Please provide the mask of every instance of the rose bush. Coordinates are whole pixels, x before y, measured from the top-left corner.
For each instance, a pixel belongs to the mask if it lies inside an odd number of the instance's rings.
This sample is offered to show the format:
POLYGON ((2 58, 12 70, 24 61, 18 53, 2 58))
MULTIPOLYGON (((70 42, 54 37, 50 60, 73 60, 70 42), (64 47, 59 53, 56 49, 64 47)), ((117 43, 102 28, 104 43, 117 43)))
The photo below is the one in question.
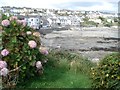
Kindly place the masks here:
POLYGON ((41 47, 40 40, 40 33, 35 31, 34 29, 27 26, 26 27, 26 22, 23 20, 18 20, 18 18, 14 16, 13 16, 8 19, 6 19, 1 22, 2 32, 2 48, 1 52, 2 60, 0 60, 0 74, 3 78, 3 82, 6 88, 7 87, 11 87, 9 86, 15 85, 19 82, 23 82, 33 76, 37 75, 39 69, 43 68, 42 65, 42 61, 43 63, 46 58, 46 54, 48 54, 48 51, 44 49, 42 53, 40 52, 39 48, 41 47))

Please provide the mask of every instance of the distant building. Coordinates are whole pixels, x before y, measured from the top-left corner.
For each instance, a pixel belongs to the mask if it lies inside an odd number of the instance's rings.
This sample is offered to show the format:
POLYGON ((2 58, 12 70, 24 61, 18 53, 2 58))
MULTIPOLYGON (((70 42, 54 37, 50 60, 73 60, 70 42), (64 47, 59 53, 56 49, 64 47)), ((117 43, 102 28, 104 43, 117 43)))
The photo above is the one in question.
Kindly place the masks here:
POLYGON ((111 19, 107 19, 107 22, 112 23, 114 23, 114 20, 110 18, 111 19))
POLYGON ((81 18, 79 17, 73 16, 69 16, 71 17, 68 17, 69 22, 71 26, 78 26, 79 27, 80 26, 81 18))
POLYGON ((27 26, 29 26, 35 29, 40 29, 42 24, 41 19, 41 17, 39 16, 29 16, 31 15, 24 16, 20 15, 17 17, 21 20, 25 20, 27 24, 27 26))
POLYGON ((101 19, 89 19, 89 21, 92 21, 99 24, 102 23, 101 19))
POLYGON ((35 29, 40 29, 40 28, 42 25, 41 21, 39 16, 27 16, 25 19, 27 23, 27 25, 35 29))

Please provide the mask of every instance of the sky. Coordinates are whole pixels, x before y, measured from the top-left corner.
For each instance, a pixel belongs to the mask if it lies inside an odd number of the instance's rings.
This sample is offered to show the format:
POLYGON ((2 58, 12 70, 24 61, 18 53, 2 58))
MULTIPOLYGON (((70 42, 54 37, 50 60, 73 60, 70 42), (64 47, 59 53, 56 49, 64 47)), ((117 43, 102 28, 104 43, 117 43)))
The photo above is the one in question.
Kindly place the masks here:
POLYGON ((58 9, 66 9, 75 10, 79 10, 94 11, 104 11, 113 12, 117 12, 118 10, 118 6, 119 6, 118 4, 119 0, 0 0, 0 7, 3 6, 11 6, 20 7, 24 7, 39 8, 43 8, 58 9))

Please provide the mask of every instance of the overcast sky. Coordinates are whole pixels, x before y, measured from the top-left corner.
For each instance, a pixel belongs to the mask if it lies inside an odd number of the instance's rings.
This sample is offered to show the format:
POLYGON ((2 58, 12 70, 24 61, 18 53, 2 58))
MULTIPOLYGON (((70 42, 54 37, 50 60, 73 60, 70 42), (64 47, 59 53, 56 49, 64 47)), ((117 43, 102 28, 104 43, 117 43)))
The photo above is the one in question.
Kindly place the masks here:
POLYGON ((117 12, 118 10, 118 4, 119 0, 0 0, 0 7, 3 6, 11 6, 22 7, 26 7, 41 8, 49 8, 60 9, 64 9, 79 10, 88 10, 107 11, 117 12))

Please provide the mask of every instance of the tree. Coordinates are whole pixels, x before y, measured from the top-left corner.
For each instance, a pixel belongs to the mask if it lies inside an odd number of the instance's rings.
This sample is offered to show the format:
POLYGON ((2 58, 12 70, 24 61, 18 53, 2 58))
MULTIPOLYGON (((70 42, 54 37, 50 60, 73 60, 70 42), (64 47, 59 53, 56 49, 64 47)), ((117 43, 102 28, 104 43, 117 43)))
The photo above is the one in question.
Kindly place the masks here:
POLYGON ((100 16, 97 18, 101 20, 101 21, 105 21, 105 18, 100 16))
POLYGON ((118 22, 118 18, 116 16, 114 19, 114 22, 118 22))
POLYGON ((82 19, 86 22, 90 21, 89 20, 89 18, 86 16, 86 17, 82 19))

